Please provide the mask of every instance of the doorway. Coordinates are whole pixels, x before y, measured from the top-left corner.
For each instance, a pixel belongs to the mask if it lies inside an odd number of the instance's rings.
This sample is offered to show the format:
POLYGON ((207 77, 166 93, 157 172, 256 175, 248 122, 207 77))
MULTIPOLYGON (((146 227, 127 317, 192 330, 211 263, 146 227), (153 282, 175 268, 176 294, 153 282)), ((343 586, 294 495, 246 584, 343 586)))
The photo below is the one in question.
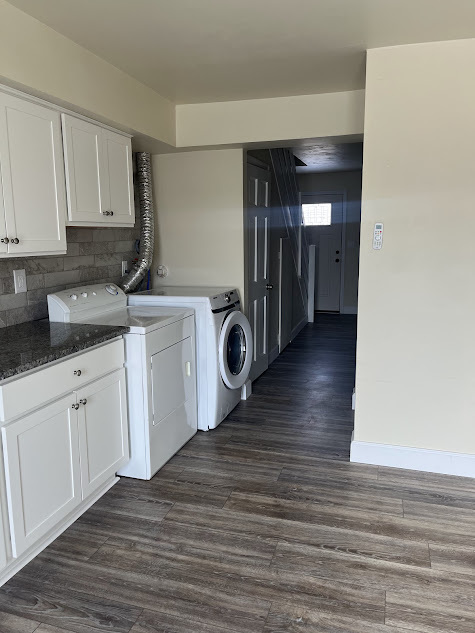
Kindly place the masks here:
POLYGON ((315 310, 321 312, 340 312, 343 304, 344 284, 344 258, 346 214, 344 193, 332 193, 312 194, 306 193, 301 195, 302 201, 302 216, 309 244, 314 244, 316 248, 315 303, 315 310))

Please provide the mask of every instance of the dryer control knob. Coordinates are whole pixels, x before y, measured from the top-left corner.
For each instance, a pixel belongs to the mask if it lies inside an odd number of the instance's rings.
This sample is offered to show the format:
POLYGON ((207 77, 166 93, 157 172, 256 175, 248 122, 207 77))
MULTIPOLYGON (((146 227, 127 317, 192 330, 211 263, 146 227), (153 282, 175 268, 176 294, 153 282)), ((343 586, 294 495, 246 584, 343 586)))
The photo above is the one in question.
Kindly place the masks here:
POLYGON ((107 284, 105 287, 106 291, 110 294, 114 295, 118 295, 119 293, 117 287, 112 284, 107 284))
POLYGON ((229 303, 231 299, 231 298, 229 294, 225 294, 225 297, 224 298, 227 303, 229 303))

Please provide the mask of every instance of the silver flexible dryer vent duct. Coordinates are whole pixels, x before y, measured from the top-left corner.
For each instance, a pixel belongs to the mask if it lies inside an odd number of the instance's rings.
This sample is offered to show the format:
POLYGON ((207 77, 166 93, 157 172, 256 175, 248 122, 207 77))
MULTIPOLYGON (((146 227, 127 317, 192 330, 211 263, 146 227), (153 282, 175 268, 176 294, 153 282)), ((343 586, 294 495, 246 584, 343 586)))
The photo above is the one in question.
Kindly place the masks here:
POLYGON ((152 187, 151 155, 142 151, 136 154, 136 173, 137 185, 140 213, 140 244, 138 260, 133 265, 129 273, 124 276, 119 284, 126 294, 134 290, 146 275, 152 264, 154 244, 154 221, 152 187))

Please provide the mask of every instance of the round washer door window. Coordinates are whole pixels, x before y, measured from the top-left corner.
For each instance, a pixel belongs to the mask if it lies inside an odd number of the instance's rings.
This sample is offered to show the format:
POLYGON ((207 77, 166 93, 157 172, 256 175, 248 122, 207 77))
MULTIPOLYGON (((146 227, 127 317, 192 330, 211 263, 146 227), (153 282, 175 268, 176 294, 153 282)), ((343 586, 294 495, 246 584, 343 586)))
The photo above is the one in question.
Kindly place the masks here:
POLYGON ((251 327, 247 319, 243 313, 239 311, 233 311, 226 317, 221 330, 219 342, 219 362, 221 375, 223 380, 227 387, 234 389, 242 387, 248 377, 252 362, 252 355, 253 351, 251 327))

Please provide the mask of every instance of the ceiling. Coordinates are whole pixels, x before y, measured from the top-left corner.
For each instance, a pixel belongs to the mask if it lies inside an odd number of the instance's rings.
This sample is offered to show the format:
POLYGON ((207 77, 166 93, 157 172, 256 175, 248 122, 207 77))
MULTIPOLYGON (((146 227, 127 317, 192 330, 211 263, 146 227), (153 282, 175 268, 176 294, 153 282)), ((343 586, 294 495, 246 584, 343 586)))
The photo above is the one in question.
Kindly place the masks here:
POLYGON ((163 96, 177 103, 189 103, 259 98, 351 90, 364 87, 365 49, 398 44, 475 37, 475 0, 138 0, 9 0, 11 4, 26 12, 153 88, 163 96))
POLYGON ((299 164, 297 167, 297 173, 307 173, 328 172, 357 170, 362 169, 363 159, 363 142, 347 143, 332 143, 321 141, 292 148, 293 155, 305 165, 299 164))

